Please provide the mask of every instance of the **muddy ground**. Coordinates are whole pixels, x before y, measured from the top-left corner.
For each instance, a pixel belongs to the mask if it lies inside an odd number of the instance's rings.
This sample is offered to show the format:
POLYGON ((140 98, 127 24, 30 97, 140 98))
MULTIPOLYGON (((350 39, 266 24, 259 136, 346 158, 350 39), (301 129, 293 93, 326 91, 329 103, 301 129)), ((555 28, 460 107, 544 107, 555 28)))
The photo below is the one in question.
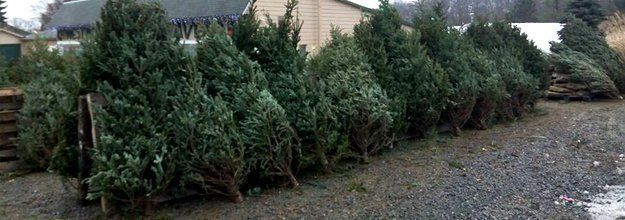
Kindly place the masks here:
MULTIPOLYGON (((255 193, 240 204, 232 204, 223 199, 192 199, 162 205, 154 218, 163 219, 414 219, 587 219, 592 217, 583 204, 595 195, 604 192, 605 185, 625 185, 625 161, 622 157, 625 152, 625 101, 605 101, 589 103, 540 102, 538 113, 516 122, 499 125, 488 131, 467 130, 458 138, 450 138, 444 135, 428 140, 414 141, 398 144, 395 148, 373 159, 369 164, 357 165, 353 169, 329 175, 309 176, 301 179, 302 187, 296 189, 280 188, 263 190, 259 195, 255 193), (576 200, 571 203, 565 201, 561 196, 576 200)), ((37 173, 19 177, 4 177, 0 184, 0 219, 91 219, 104 218, 97 205, 83 207, 76 205, 74 188, 63 184, 59 177, 46 173, 37 173)))

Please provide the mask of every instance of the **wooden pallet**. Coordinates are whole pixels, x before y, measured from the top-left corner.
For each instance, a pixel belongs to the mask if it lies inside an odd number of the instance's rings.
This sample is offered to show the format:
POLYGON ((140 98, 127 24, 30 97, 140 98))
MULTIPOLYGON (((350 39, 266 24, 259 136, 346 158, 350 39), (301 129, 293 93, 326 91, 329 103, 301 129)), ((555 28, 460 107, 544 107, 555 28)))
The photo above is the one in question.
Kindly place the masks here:
POLYGON ((94 124, 93 124, 95 115, 94 106, 97 105, 105 105, 106 102, 103 96, 96 94, 89 94, 79 97, 78 104, 78 138, 79 142, 78 149, 79 153, 78 157, 79 166, 78 179, 80 182, 78 189, 79 193, 79 200, 83 204, 88 204, 87 195, 89 191, 88 186, 84 180, 88 178, 91 174, 91 169, 92 161, 89 155, 90 149, 97 147, 97 132, 94 124))
POLYGON ((23 104, 24 96, 22 91, 16 88, 2 88, 0 91, 0 173, 12 172, 20 168, 22 164, 17 153, 17 139, 18 135, 17 116, 23 104))

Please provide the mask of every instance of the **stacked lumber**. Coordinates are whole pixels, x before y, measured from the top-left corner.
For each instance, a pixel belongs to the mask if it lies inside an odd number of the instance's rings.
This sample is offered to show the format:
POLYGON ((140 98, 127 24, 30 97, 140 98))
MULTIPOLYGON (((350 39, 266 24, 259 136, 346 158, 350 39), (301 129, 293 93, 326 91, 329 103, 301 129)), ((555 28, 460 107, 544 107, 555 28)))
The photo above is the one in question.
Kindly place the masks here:
POLYGON ((17 152, 17 139, 18 135, 17 120, 18 111, 22 108, 24 96, 21 90, 14 88, 2 88, 0 91, 0 173, 12 172, 19 168, 21 162, 18 157, 17 152))

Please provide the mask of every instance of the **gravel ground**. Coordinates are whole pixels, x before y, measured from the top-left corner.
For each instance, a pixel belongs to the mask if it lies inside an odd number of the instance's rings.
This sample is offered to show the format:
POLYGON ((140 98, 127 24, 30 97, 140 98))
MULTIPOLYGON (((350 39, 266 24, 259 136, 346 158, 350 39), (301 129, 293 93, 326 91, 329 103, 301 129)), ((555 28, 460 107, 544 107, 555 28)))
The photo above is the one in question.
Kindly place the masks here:
MULTIPOLYGON (((442 135, 433 139, 399 144, 396 148, 372 160, 369 164, 356 166, 351 170, 323 176, 310 176, 301 179, 302 187, 295 189, 281 188, 264 190, 261 195, 247 197, 245 202, 238 204, 229 203, 222 199, 194 199, 162 205, 155 217, 167 219, 488 219, 591 219, 583 204, 596 194, 605 193, 605 185, 625 185, 625 177, 619 169, 625 170, 625 162, 618 156, 625 153, 625 101, 606 102, 576 103, 541 102, 538 106, 540 112, 520 121, 497 126, 487 131, 464 131, 462 137, 452 139, 442 135), (574 203, 564 202, 561 196, 576 199, 574 203)), ((44 172, 11 179, 0 180, 0 215, 10 219, 84 219, 103 218, 97 205, 81 207, 75 203, 75 190, 64 186, 58 177, 44 172)))

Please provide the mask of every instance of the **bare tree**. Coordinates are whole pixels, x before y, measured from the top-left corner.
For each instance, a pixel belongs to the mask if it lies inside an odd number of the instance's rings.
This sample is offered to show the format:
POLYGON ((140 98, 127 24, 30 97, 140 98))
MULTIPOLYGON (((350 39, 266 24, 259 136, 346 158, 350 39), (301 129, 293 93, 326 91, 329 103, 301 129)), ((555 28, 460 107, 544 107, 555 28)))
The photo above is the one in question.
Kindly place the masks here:
POLYGON ((51 21, 52 17, 59 9, 63 3, 74 1, 75 0, 54 0, 50 3, 45 3, 45 10, 41 15, 40 20, 42 27, 44 26, 51 21))
POLYGON ((9 18, 7 23, 11 25, 12 26, 19 28, 23 30, 31 31, 35 30, 39 28, 39 24, 37 21, 24 19, 20 18, 11 18, 10 20, 9 18))
MULTIPOLYGON (((484 19, 489 21, 505 19, 526 22, 559 22, 565 13, 567 6, 572 0, 534 0, 530 1, 524 0, 415 0, 414 4, 426 7, 431 7, 439 2, 446 6, 446 15, 451 25, 460 25, 468 23, 475 19, 484 19), (515 4, 517 7, 515 11, 515 4)), ((598 3, 608 12, 619 10, 625 10, 625 0, 594 0, 598 3)), ((397 3, 396 6, 403 16, 411 16, 412 14, 403 11, 404 8, 410 8, 403 5, 410 3, 397 3)))
POLYGON ((403 20, 406 21, 412 21, 415 11, 415 6, 413 2, 409 2, 404 0, 398 0, 393 3, 393 5, 397 10, 400 14, 403 20))

